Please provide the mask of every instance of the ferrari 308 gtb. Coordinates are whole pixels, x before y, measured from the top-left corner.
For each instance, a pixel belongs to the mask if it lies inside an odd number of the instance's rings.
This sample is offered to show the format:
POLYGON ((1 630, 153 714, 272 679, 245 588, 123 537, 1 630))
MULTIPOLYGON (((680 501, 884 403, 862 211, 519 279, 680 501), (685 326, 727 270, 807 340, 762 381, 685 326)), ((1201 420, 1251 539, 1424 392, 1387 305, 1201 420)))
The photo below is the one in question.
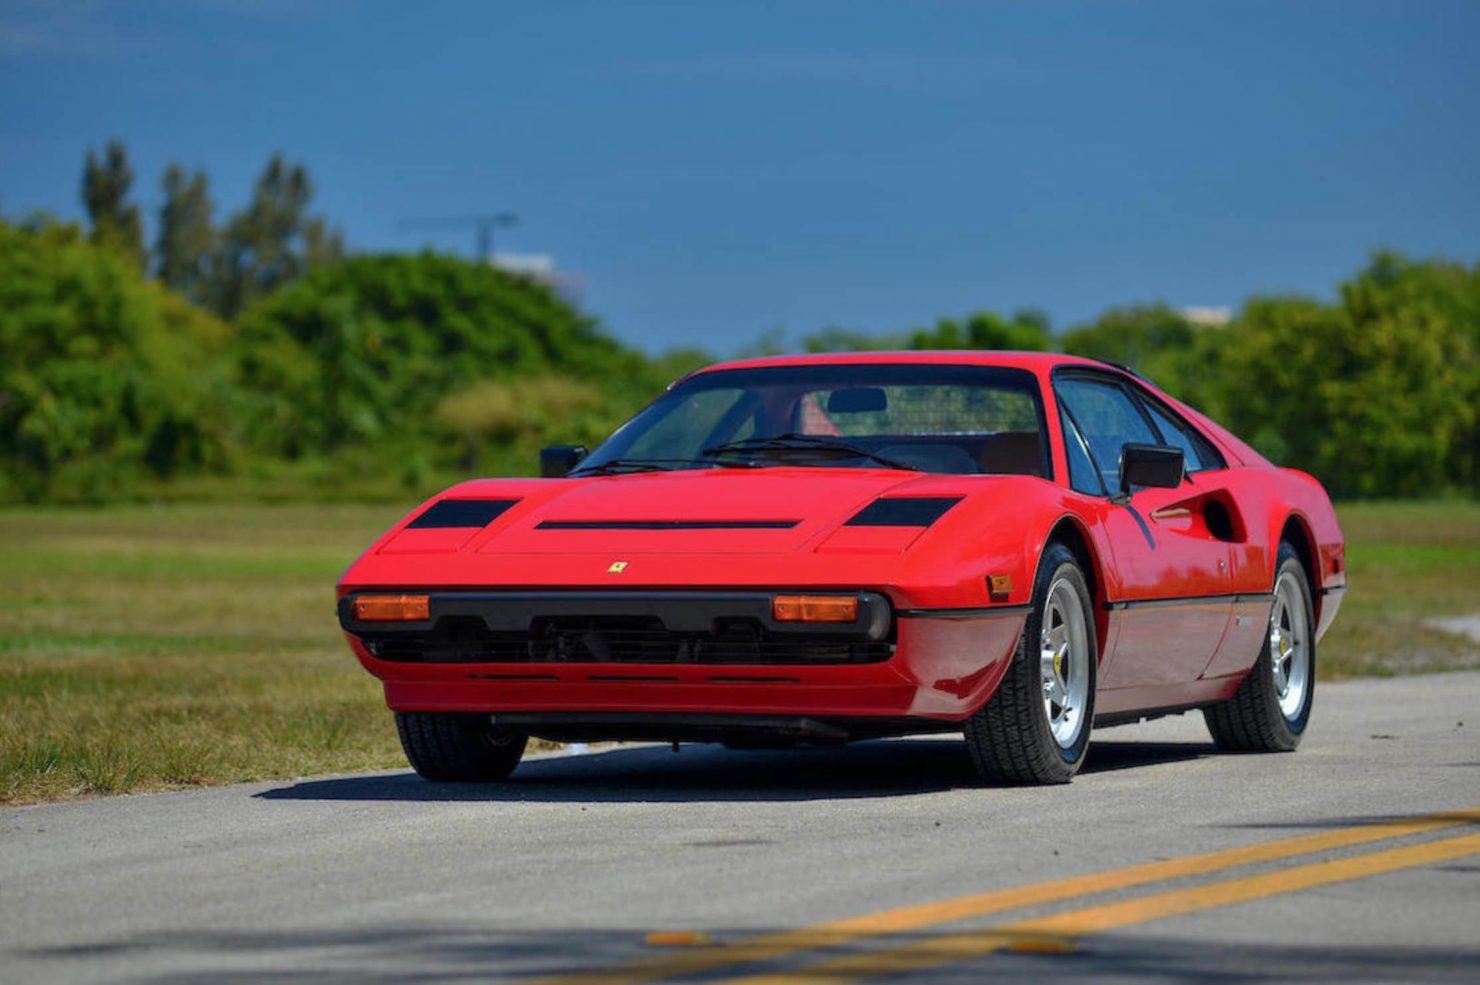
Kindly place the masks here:
POLYGON ((720 364, 681 379, 594 450, 560 445, 541 453, 542 477, 466 481, 435 497, 392 528, 347 570, 339 586, 338 619, 362 665, 381 682, 411 766, 435 781, 498 781, 515 769, 529 737, 722 742, 740 747, 830 742, 932 731, 961 731, 981 776, 1000 783, 1066 783, 1083 763, 1092 727, 1201 708, 1216 745, 1229 750, 1294 750, 1311 719, 1318 641, 1335 616, 1345 587, 1344 542, 1328 497, 1312 476, 1273 465, 1229 432, 1129 371, 1085 359, 1040 353, 909 352, 761 358, 720 364))

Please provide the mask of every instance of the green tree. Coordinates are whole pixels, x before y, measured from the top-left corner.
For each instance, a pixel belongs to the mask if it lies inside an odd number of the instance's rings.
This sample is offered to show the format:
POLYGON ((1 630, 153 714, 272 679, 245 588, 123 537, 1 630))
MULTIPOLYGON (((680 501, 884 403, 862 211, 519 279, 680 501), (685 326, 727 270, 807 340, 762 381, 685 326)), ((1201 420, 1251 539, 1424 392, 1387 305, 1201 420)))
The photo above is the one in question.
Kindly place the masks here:
POLYGON ((87 153, 81 189, 82 198, 92 226, 91 238, 94 243, 107 245, 124 253, 142 270, 145 262, 142 225, 138 207, 127 200, 134 178, 124 144, 117 140, 109 140, 101 157, 90 148, 87 153))
POLYGON ((1046 351, 1054 348, 1046 317, 1037 309, 1023 309, 1006 318, 994 312, 982 311, 969 315, 964 323, 950 318, 940 318, 932 328, 915 330, 911 335, 909 347, 915 349, 962 349, 1046 351))
POLYGON ((1194 324, 1165 302, 1110 308, 1093 322, 1067 331, 1060 340, 1066 353, 1123 365, 1143 375, 1174 396, 1200 407, 1206 407, 1214 397, 1210 389, 1217 374, 1219 350, 1229 330, 1224 326, 1200 326, 1194 324))
POLYGON ((508 381, 480 380, 440 401, 435 411, 434 420, 464 444, 458 465, 464 472, 476 469, 483 449, 490 445, 517 446, 533 462, 534 452, 550 435, 559 434, 562 441, 591 444, 604 439, 612 423, 605 412, 608 402, 604 393, 595 384, 564 376, 541 375, 508 381))
POLYGON ((1164 303, 1111 308, 1090 324, 1065 332, 1062 341, 1064 350, 1069 353, 1117 363, 1139 369, 1159 354, 1190 348, 1196 329, 1182 314, 1164 303))
POLYGON ((205 173, 199 170, 189 175, 178 163, 167 166, 162 182, 164 201, 159 211, 159 221, 155 251, 157 276, 165 286, 199 304, 208 304, 210 300, 211 259, 216 245, 216 235, 212 223, 213 207, 205 173))
POLYGON ((225 227, 216 267, 215 306, 224 316, 233 317, 255 300, 314 269, 334 263, 344 255, 342 234, 329 228, 325 220, 307 213, 314 189, 306 170, 301 164, 288 164, 280 154, 274 154, 257 180, 249 206, 233 215, 225 227))
POLYGON ((1252 299, 1228 329, 1230 340, 1222 352, 1217 414, 1275 461, 1314 472, 1335 496, 1418 496, 1466 486, 1476 492, 1477 409, 1480 405, 1480 348, 1471 314, 1480 309, 1480 271, 1443 263, 1416 263, 1393 254, 1379 254, 1356 278, 1342 285, 1337 306, 1296 298, 1252 299))
MULTIPOLYGON (((479 426, 470 416, 524 390, 475 386, 484 380, 503 383, 536 377, 594 382, 604 394, 605 425, 613 425, 667 382, 642 355, 623 348, 543 285, 485 265, 429 253, 418 255, 359 256, 309 274, 253 306, 238 319, 236 349, 241 380, 258 401, 250 422, 252 442, 271 453, 296 457, 377 442, 432 448, 435 459, 449 466, 468 459, 466 445, 436 439, 438 411, 447 427, 463 436, 503 435, 503 425, 479 426), (447 397, 473 394, 444 407, 447 397)), ((541 384, 541 406, 558 406, 548 395, 553 384, 541 384)))
POLYGON ((234 402, 223 358, 229 330, 223 323, 151 282, 116 250, 88 243, 77 228, 38 221, 23 229, 0 224, 0 412, 0 500, 104 500, 125 497, 140 484, 228 466, 232 451, 234 402))
POLYGON ((908 337, 903 333, 871 333, 835 327, 802 338, 802 350, 811 353, 866 351, 886 351, 908 348, 908 337))

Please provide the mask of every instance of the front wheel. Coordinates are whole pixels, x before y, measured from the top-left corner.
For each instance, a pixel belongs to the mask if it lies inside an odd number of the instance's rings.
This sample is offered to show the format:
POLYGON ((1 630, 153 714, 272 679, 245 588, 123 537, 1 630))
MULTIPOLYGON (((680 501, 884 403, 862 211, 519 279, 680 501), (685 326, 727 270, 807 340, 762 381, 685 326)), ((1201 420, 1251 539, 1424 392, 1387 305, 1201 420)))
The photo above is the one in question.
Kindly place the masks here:
POLYGON ((965 737, 978 774, 991 782, 1020 784, 1056 784, 1069 782, 1082 764, 1089 740, 1095 701, 1097 647, 1092 600, 1085 577, 1071 551, 1055 543, 1045 549, 1035 581, 1032 604, 1022 638, 1004 678, 988 703, 966 722, 965 737))
POLYGON ((1205 720, 1216 745, 1226 751, 1267 752, 1292 751, 1298 746, 1310 718, 1315 682, 1315 621, 1308 579, 1292 545, 1281 543, 1268 631, 1258 660, 1233 697, 1204 709, 1205 720))
POLYGON ((410 765, 425 779, 436 782, 490 782, 507 778, 519 764, 527 743, 528 736, 494 726, 489 715, 421 712, 396 712, 395 717, 400 740, 410 765))

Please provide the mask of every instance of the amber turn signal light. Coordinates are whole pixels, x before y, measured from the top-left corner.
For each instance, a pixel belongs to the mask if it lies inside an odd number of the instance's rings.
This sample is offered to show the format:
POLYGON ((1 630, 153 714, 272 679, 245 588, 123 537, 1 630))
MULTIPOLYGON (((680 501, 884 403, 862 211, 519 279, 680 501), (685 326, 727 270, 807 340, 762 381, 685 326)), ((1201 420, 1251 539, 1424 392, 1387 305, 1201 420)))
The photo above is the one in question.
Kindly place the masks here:
POLYGON ((359 621, 425 621, 429 619, 429 595, 365 595, 355 599, 353 607, 355 619, 359 621))
POLYGON ((853 597, 796 595, 773 596, 773 618, 780 622, 856 622, 858 611, 858 599, 853 597))
POLYGON ((1011 595, 1013 588, 1013 583, 1011 575, 1005 574, 990 575, 986 578, 990 599, 995 602, 1006 601, 1011 595))

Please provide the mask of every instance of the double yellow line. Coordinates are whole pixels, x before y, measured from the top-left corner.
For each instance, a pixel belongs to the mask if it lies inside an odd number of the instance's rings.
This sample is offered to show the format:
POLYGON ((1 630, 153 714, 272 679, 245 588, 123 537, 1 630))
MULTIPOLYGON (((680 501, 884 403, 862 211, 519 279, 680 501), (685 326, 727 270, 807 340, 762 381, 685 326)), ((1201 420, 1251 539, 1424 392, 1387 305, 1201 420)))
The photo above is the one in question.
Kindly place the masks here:
MULTIPOLYGON (((1267 842, 899 908, 741 940, 729 944, 655 956, 617 968, 537 979, 537 985, 632 985, 709 972, 992 914, 1171 880, 1480 823, 1480 807, 1465 810, 1383 822, 1267 842)), ((796 970, 729 980, 730 985, 771 985, 815 981, 835 985, 870 977, 919 970, 976 957, 1008 947, 1042 950, 1064 949, 1074 938, 1129 925, 1438 862, 1480 853, 1480 834, 1469 834, 1237 878, 995 926, 983 930, 921 938, 892 948, 846 954, 796 970)))

